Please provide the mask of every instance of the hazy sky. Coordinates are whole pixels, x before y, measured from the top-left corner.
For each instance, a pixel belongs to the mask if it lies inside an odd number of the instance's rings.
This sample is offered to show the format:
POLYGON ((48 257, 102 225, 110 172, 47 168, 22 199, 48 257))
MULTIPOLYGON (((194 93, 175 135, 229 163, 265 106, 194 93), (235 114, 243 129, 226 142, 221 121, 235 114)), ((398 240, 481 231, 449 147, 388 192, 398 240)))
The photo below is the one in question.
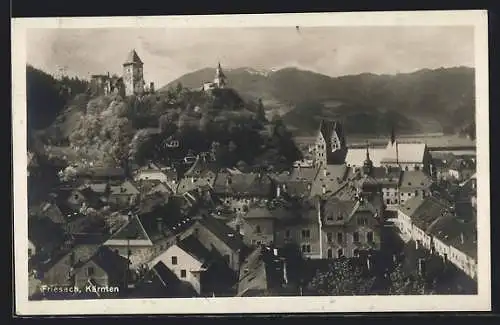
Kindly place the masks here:
POLYGON ((144 63, 144 74, 147 82, 152 81, 161 86, 188 72, 207 67, 215 67, 220 59, 223 68, 251 67, 257 69, 275 69, 290 66, 334 76, 371 72, 379 74, 386 73, 409 72, 424 68, 433 68, 457 66, 474 66, 473 27, 328 27, 302 28, 298 31, 294 28, 277 28, 163 29, 30 29, 27 36, 28 47, 27 59, 29 63, 50 73, 55 73, 59 67, 66 67, 67 74, 87 77, 91 74, 110 72, 121 74, 123 62, 131 49, 135 48, 144 63))

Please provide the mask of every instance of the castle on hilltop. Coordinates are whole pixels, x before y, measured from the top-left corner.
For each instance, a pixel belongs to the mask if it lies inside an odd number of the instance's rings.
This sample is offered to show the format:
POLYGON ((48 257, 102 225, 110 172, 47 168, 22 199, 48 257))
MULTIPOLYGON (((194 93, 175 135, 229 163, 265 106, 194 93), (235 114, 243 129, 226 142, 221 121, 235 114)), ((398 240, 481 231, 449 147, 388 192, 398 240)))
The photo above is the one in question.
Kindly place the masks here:
POLYGON ((207 82, 203 83, 202 89, 205 91, 209 91, 215 89, 224 89, 227 85, 227 78, 222 70, 220 62, 219 61, 216 71, 214 80, 211 82, 207 82))
POLYGON ((153 93, 155 91, 153 81, 148 85, 144 82, 143 69, 144 64, 134 49, 132 49, 129 53, 123 65, 123 73, 122 77, 116 76, 110 76, 109 72, 104 75, 101 74, 91 75, 91 84, 90 89, 92 93, 97 95, 118 94, 123 96, 142 95, 149 93, 153 93))

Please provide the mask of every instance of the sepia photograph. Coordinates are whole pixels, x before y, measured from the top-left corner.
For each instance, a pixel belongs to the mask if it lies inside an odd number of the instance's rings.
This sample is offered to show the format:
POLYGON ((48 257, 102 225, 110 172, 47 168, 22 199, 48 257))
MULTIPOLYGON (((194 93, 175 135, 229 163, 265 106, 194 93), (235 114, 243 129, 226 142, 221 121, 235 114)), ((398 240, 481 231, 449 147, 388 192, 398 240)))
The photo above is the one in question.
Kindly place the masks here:
POLYGON ((176 314, 389 311, 484 311, 490 309, 489 175, 487 15, 482 11, 398 12, 147 17, 56 18, 13 19, 14 231, 16 312, 27 315, 172 313, 176 314))

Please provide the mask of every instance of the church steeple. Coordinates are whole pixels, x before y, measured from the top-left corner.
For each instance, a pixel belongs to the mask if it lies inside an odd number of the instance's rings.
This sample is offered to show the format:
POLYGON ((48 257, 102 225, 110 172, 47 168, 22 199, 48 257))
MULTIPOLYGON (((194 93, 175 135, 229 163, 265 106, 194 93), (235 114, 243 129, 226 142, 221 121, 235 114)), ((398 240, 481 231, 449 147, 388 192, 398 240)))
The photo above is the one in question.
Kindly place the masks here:
POLYGON ((369 145, 367 141, 366 146, 366 158, 363 165, 363 171, 365 175, 370 175, 373 168, 373 163, 370 158, 369 153, 369 145))
POLYGON ((217 65, 216 73, 214 81, 214 84, 219 88, 224 88, 226 85, 226 77, 222 70, 220 62, 218 62, 218 67, 217 65))

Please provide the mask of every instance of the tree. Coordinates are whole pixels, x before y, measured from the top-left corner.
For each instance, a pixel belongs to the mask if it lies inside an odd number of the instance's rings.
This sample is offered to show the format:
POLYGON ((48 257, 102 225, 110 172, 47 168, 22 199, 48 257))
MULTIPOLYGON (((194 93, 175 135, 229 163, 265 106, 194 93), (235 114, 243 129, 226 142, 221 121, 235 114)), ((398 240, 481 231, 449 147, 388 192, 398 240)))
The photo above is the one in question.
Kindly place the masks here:
POLYGON ((259 98, 258 103, 256 115, 257 120, 260 121, 267 121, 265 113, 265 109, 263 104, 262 99, 259 98))
POLYGON ((401 265, 399 265, 391 272, 390 277, 390 286, 387 292, 392 295, 405 295, 428 294, 432 294, 434 291, 432 287, 426 283, 425 278, 415 273, 405 274, 403 270, 401 265))
POLYGON ((326 271, 318 271, 309 284, 307 289, 320 295, 346 296, 355 295, 369 294, 375 280, 374 276, 365 276, 361 267, 357 266, 350 260, 346 258, 341 258, 331 262, 326 271))
POLYGON ((181 82, 178 82, 176 87, 176 91, 177 95, 180 95, 182 92, 184 88, 181 82))

